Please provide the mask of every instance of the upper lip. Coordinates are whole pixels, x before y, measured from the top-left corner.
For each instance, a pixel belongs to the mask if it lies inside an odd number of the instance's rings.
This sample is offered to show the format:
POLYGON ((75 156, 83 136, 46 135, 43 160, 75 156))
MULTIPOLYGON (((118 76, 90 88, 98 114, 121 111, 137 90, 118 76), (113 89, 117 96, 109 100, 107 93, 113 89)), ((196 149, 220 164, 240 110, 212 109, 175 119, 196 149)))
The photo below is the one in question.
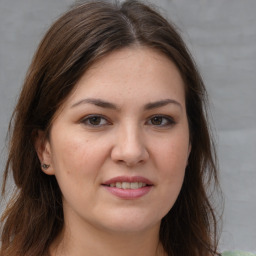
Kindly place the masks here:
POLYGON ((103 185, 108 185, 118 182, 128 182, 130 183, 135 182, 139 182, 146 183, 148 185, 153 185, 153 182, 146 178, 141 176, 118 176, 113 178, 112 178, 104 182, 103 181, 103 185))

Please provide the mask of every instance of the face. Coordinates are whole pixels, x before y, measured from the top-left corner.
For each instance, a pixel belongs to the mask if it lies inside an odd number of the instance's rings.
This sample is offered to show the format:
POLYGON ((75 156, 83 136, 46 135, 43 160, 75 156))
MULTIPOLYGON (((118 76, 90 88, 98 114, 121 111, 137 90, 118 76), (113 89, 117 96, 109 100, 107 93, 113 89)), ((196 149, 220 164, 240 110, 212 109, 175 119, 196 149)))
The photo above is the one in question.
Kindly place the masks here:
POLYGON ((56 117, 52 125, 49 139, 37 148, 41 162, 51 165, 45 172, 50 175, 55 175, 63 195, 63 202, 65 221, 75 226, 88 226, 107 231, 126 232, 140 231, 159 226, 161 220, 173 206, 182 186, 187 161, 190 150, 188 122, 186 114, 184 84, 177 68, 167 57, 153 50, 143 48, 128 48, 117 51, 103 58, 92 66, 82 77, 56 117))

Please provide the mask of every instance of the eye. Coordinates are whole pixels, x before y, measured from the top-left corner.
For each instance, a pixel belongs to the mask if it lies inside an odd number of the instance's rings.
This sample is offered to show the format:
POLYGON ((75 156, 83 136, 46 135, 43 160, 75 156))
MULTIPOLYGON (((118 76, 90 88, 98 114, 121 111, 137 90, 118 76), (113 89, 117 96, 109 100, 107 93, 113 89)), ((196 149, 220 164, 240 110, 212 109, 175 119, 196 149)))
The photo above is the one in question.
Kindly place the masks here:
POLYGON ((163 127, 164 126, 170 126, 176 123, 174 121, 172 117, 161 115, 156 115, 152 117, 147 121, 147 124, 155 126, 163 127))
POLYGON ((110 124, 110 123, 107 119, 100 115, 90 115, 86 117, 85 117, 81 122, 86 125, 90 126, 99 127, 110 124))

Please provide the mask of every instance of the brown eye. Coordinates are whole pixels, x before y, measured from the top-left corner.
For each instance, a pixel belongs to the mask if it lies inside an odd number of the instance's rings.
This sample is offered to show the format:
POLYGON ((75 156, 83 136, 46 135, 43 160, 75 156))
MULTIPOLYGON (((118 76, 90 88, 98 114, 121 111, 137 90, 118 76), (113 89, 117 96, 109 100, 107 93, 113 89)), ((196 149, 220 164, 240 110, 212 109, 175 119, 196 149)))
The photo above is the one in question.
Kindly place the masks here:
POLYGON ((98 125, 102 122, 101 121, 102 118, 98 116, 95 116, 88 119, 88 120, 91 125, 98 125))
POLYGON ((175 123, 172 117, 161 115, 157 115, 152 117, 151 117, 147 123, 147 124, 160 127, 170 126, 174 124, 175 124, 175 123))
POLYGON ((163 118, 159 116, 156 116, 151 119, 151 123, 154 125, 161 125, 162 124, 162 120, 163 118))
POLYGON ((100 127, 108 124, 110 123, 106 120, 107 119, 99 115, 91 115, 82 120, 82 123, 86 125, 91 126, 100 127))

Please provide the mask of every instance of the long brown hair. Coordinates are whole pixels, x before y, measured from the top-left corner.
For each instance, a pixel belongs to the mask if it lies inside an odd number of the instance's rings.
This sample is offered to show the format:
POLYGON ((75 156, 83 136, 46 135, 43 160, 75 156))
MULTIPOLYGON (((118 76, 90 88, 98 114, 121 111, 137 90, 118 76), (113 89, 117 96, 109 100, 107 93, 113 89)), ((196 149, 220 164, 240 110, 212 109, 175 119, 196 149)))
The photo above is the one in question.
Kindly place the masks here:
POLYGON ((126 1, 121 4, 112 4, 101 1, 91 1, 76 5, 56 21, 45 35, 34 57, 28 72, 16 107, 10 125, 11 136, 8 160, 5 167, 2 195, 5 193, 8 174, 12 173, 17 189, 2 217, 1 256, 39 256, 47 254, 50 244, 62 230, 63 222, 62 195, 56 180, 54 176, 48 176, 41 171, 40 163, 34 147, 34 137, 37 130, 49 131, 54 115, 74 88, 78 80, 95 61, 115 50, 136 45, 149 47, 163 53, 175 63, 179 70, 185 83, 186 97, 186 107, 189 124, 192 149, 186 170, 184 183, 176 203, 162 221, 159 236, 165 250, 169 255, 182 256, 186 255, 195 256, 217 255, 217 246, 216 217, 207 192, 210 181, 218 185, 215 153, 206 116, 206 90, 199 73, 183 41, 173 25, 150 7, 137 1, 126 1))

